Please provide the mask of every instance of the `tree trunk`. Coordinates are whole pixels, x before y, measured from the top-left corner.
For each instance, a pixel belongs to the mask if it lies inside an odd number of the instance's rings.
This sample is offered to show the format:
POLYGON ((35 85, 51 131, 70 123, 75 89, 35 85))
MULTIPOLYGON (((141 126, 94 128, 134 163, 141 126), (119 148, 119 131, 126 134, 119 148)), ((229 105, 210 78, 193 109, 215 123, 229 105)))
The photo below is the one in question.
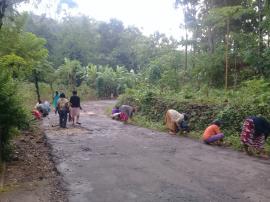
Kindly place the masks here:
POLYGON ((37 98, 38 102, 41 103, 40 95, 39 86, 38 80, 38 76, 35 70, 34 72, 34 81, 36 90, 37 98))
POLYGON ((50 85, 50 89, 52 93, 52 101, 54 98, 54 94, 53 83, 51 82, 48 84, 50 85))
POLYGON ((2 162, 2 147, 3 149, 2 142, 3 132, 1 128, 0 129, 0 165, 2 162))
POLYGON ((226 38, 225 53, 225 90, 227 90, 228 86, 228 67, 229 69, 228 64, 229 66, 228 61, 229 63, 228 58, 229 40, 229 24, 230 20, 228 18, 227 21, 227 31, 226 38))
POLYGON ((210 54, 214 53, 214 47, 213 36, 211 28, 212 27, 208 27, 208 43, 209 49, 208 49, 210 54))
POLYGON ((238 77, 237 64, 236 65, 237 61, 237 58, 235 54, 234 59, 234 72, 235 70, 234 75, 234 89, 236 89, 238 81, 238 77))
POLYGON ((0 31, 1 29, 3 24, 3 20, 5 13, 5 11, 7 7, 6 0, 1 0, 0 3, 0 31))
POLYGON ((185 21, 185 70, 187 70, 187 66, 188 54, 187 55, 188 47, 186 46, 188 46, 187 42, 188 38, 187 30, 186 23, 185 21))
POLYGON ((261 57, 262 50, 263 46, 263 30, 261 25, 263 18, 263 13, 262 15, 263 9, 262 3, 263 4, 262 0, 258 0, 258 12, 259 16, 258 17, 259 22, 258 26, 259 42, 258 46, 259 44, 258 53, 259 57, 261 57))
POLYGON ((267 48, 269 48, 270 43, 270 39, 269 36, 270 38, 270 33, 268 31, 267 36, 267 48))
POLYGON ((264 75, 264 68, 265 67, 261 66, 260 62, 262 57, 263 45, 263 30, 262 26, 263 16, 263 7, 262 3, 263 4, 262 0, 258 0, 257 3, 258 1, 258 52, 259 64, 258 62, 259 69, 259 73, 262 75, 264 75))
POLYGON ((197 52, 197 35, 198 29, 196 24, 195 32, 193 36, 193 51, 192 66, 193 70, 194 69, 196 64, 195 61, 195 59, 194 59, 197 52))

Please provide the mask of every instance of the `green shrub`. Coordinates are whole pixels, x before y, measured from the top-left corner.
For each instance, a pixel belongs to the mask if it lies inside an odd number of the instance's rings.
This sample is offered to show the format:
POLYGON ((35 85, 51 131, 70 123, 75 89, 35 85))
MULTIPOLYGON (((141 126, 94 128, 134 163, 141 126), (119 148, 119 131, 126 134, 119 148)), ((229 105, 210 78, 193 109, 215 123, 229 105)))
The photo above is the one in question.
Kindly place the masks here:
POLYGON ((211 121, 215 119, 219 111, 220 107, 219 105, 215 105, 201 104, 193 103, 186 100, 179 100, 175 98, 171 97, 172 98, 167 98, 152 91, 148 91, 142 92, 139 96, 134 90, 120 97, 118 103, 119 105, 123 104, 127 104, 131 105, 138 106, 139 110, 139 114, 148 118, 149 120, 157 122, 163 122, 165 114, 168 109, 174 109, 178 111, 187 113, 190 118, 190 125, 192 129, 197 130, 203 130, 211 121))
POLYGON ((217 117, 221 119, 224 123, 223 126, 229 130, 235 132, 240 132, 244 119, 249 116, 262 116, 270 120, 269 112, 269 106, 267 105, 263 106, 259 106, 254 104, 234 104, 226 106, 224 109, 223 108, 220 112, 217 117))
POLYGON ((14 128, 26 128, 28 125, 27 119, 27 115, 17 94, 17 87, 15 83, 11 78, 10 75, 2 71, 0 74, 0 140, 1 156, 3 160, 7 160, 9 156, 11 146, 10 145, 10 140, 12 137, 12 133, 14 128))
POLYGON ((225 132, 225 136, 224 140, 226 145, 232 146, 235 150, 242 150, 242 146, 239 135, 241 134, 238 133, 232 134, 229 132, 225 132))
POLYGON ((144 127, 151 129, 159 130, 160 131, 164 131, 165 129, 164 124, 163 126, 162 122, 154 122, 147 118, 147 117, 139 115, 138 115, 134 116, 134 117, 132 121, 132 123, 136 123, 136 125, 144 127))
MULTIPOLYGON (((225 135, 227 144, 238 150, 242 149, 241 143, 239 137, 244 119, 249 116, 262 116, 266 118, 270 121, 270 91, 268 91, 269 85, 267 81, 261 79, 246 81, 237 91, 231 90, 226 91, 215 89, 208 89, 207 95, 203 92, 193 90, 189 87, 183 87, 181 92, 175 93, 175 91, 163 91, 153 86, 149 86, 141 84, 136 90, 127 89, 126 93, 120 96, 117 105, 126 104, 137 106, 139 110, 137 115, 140 119, 135 119, 137 124, 147 127, 159 129, 163 127, 165 114, 168 109, 174 109, 180 112, 184 112, 188 114, 190 119, 190 126, 192 131, 190 135, 196 138, 200 138, 204 130, 213 120, 217 118, 221 119, 224 123, 221 128, 225 135)), ((270 138, 266 145, 266 150, 270 153, 270 138)))
POLYGON ((96 91, 88 86, 84 83, 81 84, 83 85, 81 85, 77 88, 78 94, 81 98, 82 101, 89 100, 95 100, 96 98, 96 91))

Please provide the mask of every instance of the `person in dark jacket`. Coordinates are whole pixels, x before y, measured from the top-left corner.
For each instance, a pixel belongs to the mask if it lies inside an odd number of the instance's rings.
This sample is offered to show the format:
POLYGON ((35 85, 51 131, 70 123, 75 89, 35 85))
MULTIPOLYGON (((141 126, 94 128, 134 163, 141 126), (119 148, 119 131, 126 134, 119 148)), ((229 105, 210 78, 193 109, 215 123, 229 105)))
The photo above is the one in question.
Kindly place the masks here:
POLYGON ((251 154, 251 150, 254 150, 264 157, 266 157, 264 149, 264 146, 265 142, 269 135, 270 131, 270 124, 265 118, 261 117, 254 116, 250 116, 245 119, 242 129, 241 137, 241 141, 247 154, 251 154))
POLYGON ((80 124, 82 123, 79 122, 80 110, 82 109, 80 103, 80 98, 77 94, 77 91, 73 91, 72 93, 74 94, 70 97, 70 105, 71 103, 70 113, 72 120, 74 126, 75 123, 80 124))

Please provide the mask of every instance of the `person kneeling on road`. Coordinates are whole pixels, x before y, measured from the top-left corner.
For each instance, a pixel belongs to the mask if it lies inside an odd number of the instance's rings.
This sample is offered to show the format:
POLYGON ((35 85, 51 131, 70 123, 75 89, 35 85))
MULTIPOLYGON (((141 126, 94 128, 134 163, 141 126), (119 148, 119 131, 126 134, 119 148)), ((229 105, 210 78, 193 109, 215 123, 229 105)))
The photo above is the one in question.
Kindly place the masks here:
POLYGON ((215 143, 220 144, 222 143, 224 136, 224 135, 220 130, 221 122, 220 120, 216 120, 212 122, 211 125, 206 128, 203 134, 203 139, 204 143, 209 144, 215 143))

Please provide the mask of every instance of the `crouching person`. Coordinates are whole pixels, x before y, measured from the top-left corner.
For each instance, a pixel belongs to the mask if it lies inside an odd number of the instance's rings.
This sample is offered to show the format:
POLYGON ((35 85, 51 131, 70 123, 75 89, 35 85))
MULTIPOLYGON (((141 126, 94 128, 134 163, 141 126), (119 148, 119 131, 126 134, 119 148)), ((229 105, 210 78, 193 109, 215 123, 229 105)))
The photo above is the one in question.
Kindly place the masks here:
POLYGON ((216 120, 212 122, 211 125, 206 128, 203 134, 203 139, 204 143, 209 144, 215 143, 220 144, 223 142, 224 135, 225 134, 221 133, 220 126, 221 128, 221 122, 220 120, 216 120))
POLYGON ((265 118, 261 117, 254 116, 250 116, 245 119, 242 129, 241 137, 241 141, 247 154, 251 155, 253 151, 259 154, 260 156, 264 158, 268 158, 268 157, 264 149, 264 144, 270 133, 270 124, 265 118))
POLYGON ((33 109, 32 112, 32 114, 36 120, 41 120, 42 115, 37 109, 33 109))
POLYGON ((43 117, 45 117, 49 114, 50 110, 50 103, 47 101, 43 102, 39 101, 36 105, 35 108, 41 113, 43 117))
POLYGON ((120 113, 120 110, 118 106, 115 106, 112 110, 112 117, 113 115, 113 114, 120 113))
POLYGON ((132 119, 133 115, 135 112, 135 108, 131 106, 127 105, 122 105, 119 107, 120 113, 124 113, 127 117, 128 120, 129 118, 132 119))
POLYGON ((131 106, 127 105, 121 105, 120 107, 116 107, 112 109, 112 116, 111 114, 112 119, 118 120, 126 123, 129 121, 127 120, 132 118, 135 111, 135 108, 131 106))
POLYGON ((128 115, 127 117, 126 113, 123 112, 120 112, 112 114, 112 119, 124 122, 127 122, 128 120, 128 115))
POLYGON ((165 122, 166 126, 169 130, 169 133, 174 135, 178 132, 181 131, 185 131, 189 132, 188 120, 188 116, 187 115, 183 113, 183 114, 180 113, 175 110, 171 109, 169 109, 166 113, 165 118, 165 122))

